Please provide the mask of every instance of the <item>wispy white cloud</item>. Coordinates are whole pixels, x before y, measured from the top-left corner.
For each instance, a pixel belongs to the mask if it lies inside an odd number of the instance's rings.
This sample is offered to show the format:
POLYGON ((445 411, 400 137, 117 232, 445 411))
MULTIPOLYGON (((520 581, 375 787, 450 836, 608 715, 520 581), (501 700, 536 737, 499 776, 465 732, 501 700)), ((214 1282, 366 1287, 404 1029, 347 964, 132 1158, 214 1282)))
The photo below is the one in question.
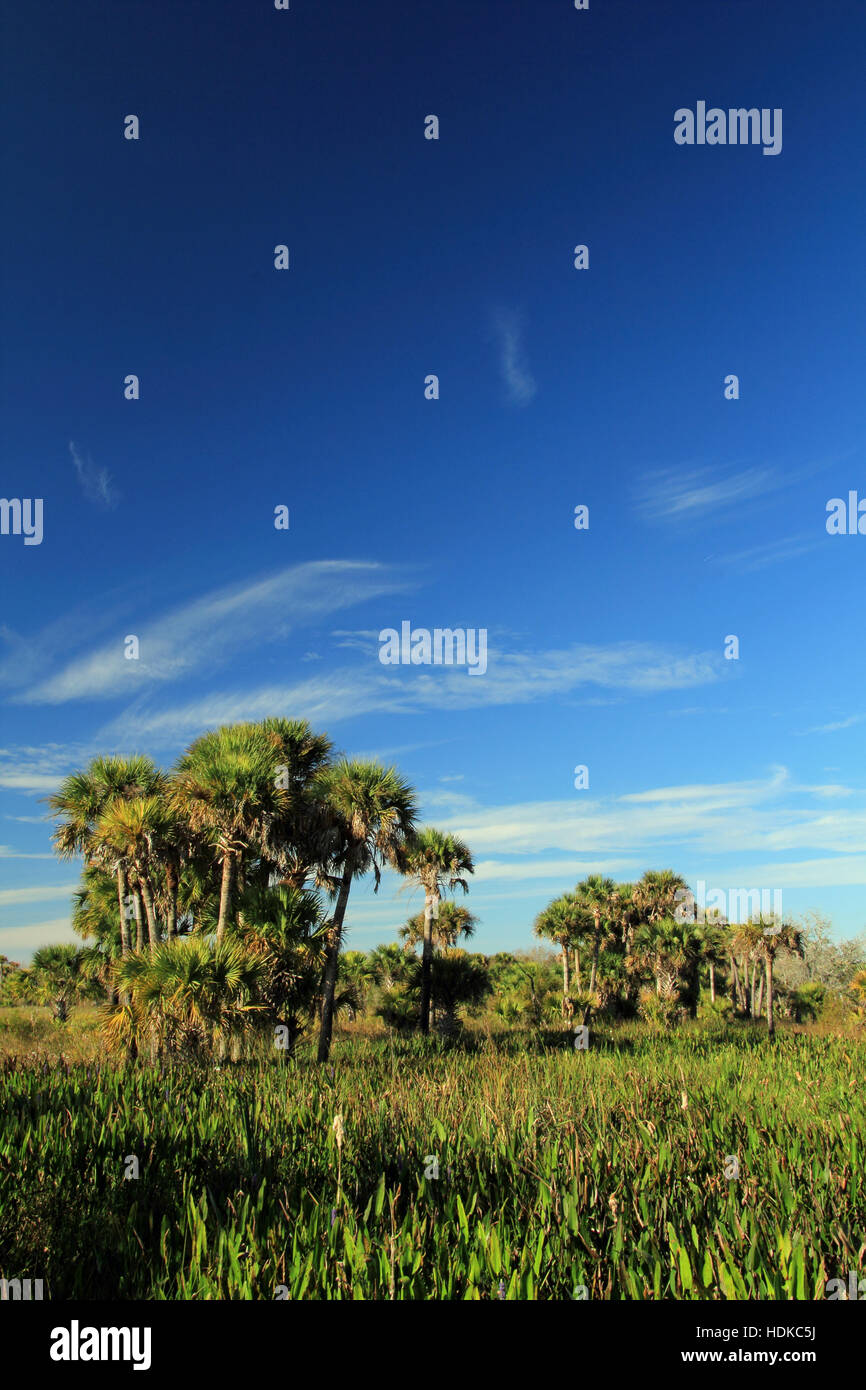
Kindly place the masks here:
POLYGON ((573 854, 578 847, 585 861, 644 853, 649 867, 651 858, 662 852, 666 862, 699 856, 712 863, 720 856, 788 853, 804 849, 846 855, 866 853, 866 809, 861 802, 849 809, 829 811, 814 804, 815 794, 808 788, 794 786, 785 770, 776 768, 764 780, 660 788, 614 797, 587 800, 584 793, 576 799, 456 809, 453 814, 437 817, 438 825, 465 838, 476 855, 528 855, 558 851, 573 854))
POLYGON ((124 712, 101 731, 100 739, 158 738, 169 744, 208 727, 236 720, 257 719, 289 707, 312 722, 325 725, 372 712, 407 713, 428 709, 453 710, 528 703, 547 698, 564 697, 582 689, 599 686, 633 695, 645 695, 706 684, 729 676, 729 664, 715 653, 679 654, 651 644, 623 643, 612 646, 575 645, 566 649, 535 653, 488 652, 488 669, 482 677, 470 677, 465 668, 383 667, 371 653, 366 667, 341 669, 294 685, 273 685, 245 692, 220 692, 167 709, 150 709, 139 703, 124 712))
POLYGON ((8 846, 0 845, 0 859, 55 860, 55 855, 49 852, 35 853, 22 852, 8 846))
MULTIPOLYGON (((53 792, 64 776, 78 766, 86 755, 86 751, 81 745, 61 745, 49 743, 41 747, 23 746, 12 748, 0 748, 0 786, 26 792, 53 792)), ((21 820, 40 818, 14 817, 21 820)))
POLYGON ((203 670, 211 674, 238 652, 284 639, 294 629, 343 608, 410 587, 410 581, 382 564, 346 561, 318 561, 284 569, 275 575, 216 590, 152 622, 131 615, 115 640, 67 664, 64 669, 14 698, 21 703, 59 703, 82 699, 104 699, 120 695, 137 695, 150 686, 172 682, 203 670), (139 659, 126 659, 123 639, 128 633, 139 639, 139 659))
POLYGON ((705 557, 705 561, 714 563, 743 572, 753 572, 782 561, 794 558, 817 549, 821 542, 807 537, 790 537, 737 551, 724 550, 705 557))
POLYGON ((85 457, 74 443, 69 441, 69 449, 75 468, 79 483, 86 499, 107 510, 113 510, 117 505, 119 497, 108 469, 97 467, 89 454, 85 457))
POLYGON ((73 931, 68 917, 54 919, 22 926, 10 927, 0 927, 0 953, 26 963, 25 959, 42 946, 56 944, 74 944, 78 946, 84 944, 81 938, 73 931))
POLYGON ((45 885, 27 888, 9 889, 0 890, 0 907, 4 907, 54 899, 70 898, 80 887, 80 883, 72 883, 57 886, 45 885))
POLYGON ((516 313, 502 310, 494 316, 494 327, 499 353, 499 368, 510 402, 519 405, 527 405, 537 393, 537 385, 526 360, 522 339, 522 326, 516 313))
POLYGON ((788 481, 769 468, 752 467, 724 477, 714 477, 708 469, 679 470, 665 469, 646 473, 639 485, 636 500, 638 510, 647 518, 653 520, 667 519, 692 520, 711 511, 731 506, 777 489, 788 481))
POLYGON ((801 732, 806 734, 813 733, 824 733, 840 731, 846 729, 862 722, 866 719, 866 715, 862 714, 855 714, 844 719, 813 727, 801 732))

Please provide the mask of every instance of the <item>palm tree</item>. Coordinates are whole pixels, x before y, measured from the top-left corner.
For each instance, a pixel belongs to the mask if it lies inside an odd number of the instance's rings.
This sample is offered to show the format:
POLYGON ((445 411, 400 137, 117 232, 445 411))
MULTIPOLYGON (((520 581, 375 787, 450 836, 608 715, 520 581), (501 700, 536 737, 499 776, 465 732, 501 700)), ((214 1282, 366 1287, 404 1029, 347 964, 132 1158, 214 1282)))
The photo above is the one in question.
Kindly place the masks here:
POLYGON ((237 939, 260 959, 264 968, 256 999, 263 1006, 262 1023, 284 1027, 288 1030, 287 1055, 293 1051, 295 1042, 303 1030, 302 1018, 313 1018, 325 955, 326 932, 321 901, 316 893, 280 885, 268 888, 250 886, 243 896, 243 927, 237 929, 237 939))
POLYGON ((405 984, 409 977, 411 963, 406 953, 394 942, 376 946, 368 955, 370 972, 373 980, 378 987, 386 993, 392 991, 396 986, 405 984))
POLYGON ((45 945, 34 952, 31 964, 31 973, 38 997, 44 1002, 51 1004, 53 1017, 60 1022, 67 1022, 70 1003, 90 992, 92 985, 92 972, 85 952, 71 944, 45 945))
POLYGON ((575 893, 566 893, 555 899, 536 917, 532 930, 536 936, 554 941, 561 949, 563 985, 562 1014, 567 1025, 573 1016, 573 1002, 571 998, 570 949, 575 949, 582 934, 586 932, 593 920, 592 915, 587 905, 581 902, 575 893))
POLYGON ((436 1028, 446 1037, 455 1035, 459 1031, 458 1009, 463 1006, 477 1007, 491 990, 489 971, 483 958, 473 956, 462 950, 456 950, 443 954, 436 955, 432 962, 432 983, 437 1009, 442 1011, 436 1028))
MULTIPOLYGON (((455 949, 460 936, 468 940, 473 937, 478 919, 465 907, 449 900, 443 900, 439 905, 432 930, 432 936, 434 949, 447 951, 455 949)), ((399 929, 399 934, 404 943, 404 949, 411 950, 424 940, 426 916, 423 911, 413 916, 404 926, 399 929)))
POLYGON ((274 744, 278 761, 278 784, 286 793, 285 806, 274 821, 262 861, 265 883, 273 870, 278 872, 288 887, 302 889, 311 874, 315 874, 318 888, 326 885, 320 869, 327 854, 327 842, 334 828, 327 804, 317 793, 317 777, 330 765, 333 749, 331 742, 326 735, 315 733, 306 720, 271 717, 263 720, 259 726, 274 744))
POLYGON ((688 887, 684 878, 670 870, 653 871, 648 869, 633 887, 633 900, 642 920, 650 923, 674 916, 678 892, 686 891, 688 887))
POLYGON ((712 914, 703 922, 695 925, 701 943, 700 962, 707 965, 711 1004, 716 1002, 716 986, 715 975, 716 967, 724 963, 727 955, 726 925, 717 913, 712 914))
POLYGON ((154 954, 130 953, 119 963, 118 982, 131 1002, 105 1011, 104 1028, 110 1045, 124 1044, 137 1052, 138 1043, 149 1041, 154 1053, 164 1045, 170 1053, 180 1050, 224 1055, 230 1042, 237 1041, 251 1028, 259 1011, 255 997, 265 968, 261 958, 236 941, 212 944, 200 936, 189 936, 162 943, 154 954))
POLYGON ((701 955, 704 943, 700 927, 693 923, 676 921, 672 916, 641 924, 635 935, 634 946, 635 956, 639 963, 651 970, 655 978, 657 996, 671 1006, 679 996, 684 976, 689 979, 701 955))
POLYGON ((83 948, 94 976, 113 1000, 116 990, 113 978, 114 964, 123 956, 117 921, 118 911, 115 882, 112 874, 94 862, 85 865, 81 886, 74 892, 71 925, 76 934, 93 943, 83 948))
POLYGON ((352 881, 372 869, 377 891, 381 878, 381 868, 387 863, 398 869, 403 865, 407 842, 414 830, 415 801, 413 792, 394 767, 386 768, 376 762, 344 759, 336 766, 325 768, 316 778, 318 792, 333 817, 339 836, 330 856, 330 864, 340 874, 336 889, 336 901, 329 931, 322 992, 321 1028, 317 1055, 320 1063, 328 1061, 332 1033, 338 964, 345 915, 352 881))
MULTIPOLYGON (((617 913, 619 906, 617 886, 613 879, 596 874, 588 876, 577 885, 575 893, 580 904, 591 913, 593 924, 593 954, 589 987, 590 998, 595 994, 598 969, 598 961, 603 931, 603 925, 608 926, 617 913)), ((584 1024, 588 1023, 591 1004, 585 1012, 584 1024)))
POLYGON ((774 970, 776 957, 781 951, 804 958, 803 932, 788 922, 780 922, 772 915, 767 918, 760 916, 756 919, 751 918, 737 929, 737 944, 757 960, 763 960, 765 969, 768 1039, 775 1035, 774 997, 774 970))
MULTIPOLYGON (((100 818, 114 801, 142 795, 151 795, 157 791, 162 776, 150 759, 142 755, 128 758, 102 757, 94 759, 86 770, 73 773, 65 778, 57 792, 46 799, 59 823, 52 836, 55 850, 60 857, 66 859, 81 855, 93 859, 99 851, 95 843, 95 829, 100 818)), ((117 864, 116 875, 121 953, 125 954, 130 948, 125 911, 127 888, 125 872, 122 865, 117 864)))
POLYGON ((186 818, 193 832, 206 836, 222 867, 216 939, 221 942, 228 922, 238 869, 243 869, 243 857, 268 843, 272 828, 289 804, 289 789, 276 785, 279 756, 275 741, 259 725, 240 724, 211 731, 196 740, 181 758, 172 777, 171 800, 180 815, 186 818))
POLYGON ((146 916, 151 954, 155 951, 159 940, 159 926, 156 913, 153 872, 158 863, 160 847, 170 833, 171 821, 162 795, 151 795, 124 799, 116 798, 109 804, 97 823, 94 837, 96 845, 113 864, 133 880, 141 894, 146 916))
POLYGON ((453 834, 425 826, 415 833, 407 846, 402 871, 422 887, 425 895, 423 941, 421 973, 420 1024, 422 1034, 428 1035, 430 1024, 431 974, 433 954, 433 921, 438 916, 440 900, 444 893, 460 887, 465 894, 469 891, 466 875, 475 872, 471 854, 465 843, 453 834))

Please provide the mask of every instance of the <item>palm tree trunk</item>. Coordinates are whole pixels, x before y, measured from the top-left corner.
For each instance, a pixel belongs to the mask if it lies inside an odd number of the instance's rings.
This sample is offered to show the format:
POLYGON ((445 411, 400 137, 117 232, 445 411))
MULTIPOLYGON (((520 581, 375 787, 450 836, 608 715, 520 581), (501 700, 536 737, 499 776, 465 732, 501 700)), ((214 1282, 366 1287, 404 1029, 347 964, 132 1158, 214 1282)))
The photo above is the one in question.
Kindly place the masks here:
POLYGON ((760 1018, 762 1010, 762 1005, 764 993, 764 974, 759 971, 758 980, 756 1007, 756 1018, 760 1018))
POLYGON ((576 985, 578 991, 582 991, 581 976, 580 954, 579 947, 575 946, 574 951, 574 958, 576 985))
POLYGON ((750 991, 749 1001, 750 1007, 750 1016, 753 1021, 756 1017, 755 1010, 755 996, 756 982, 757 962, 753 961, 751 970, 750 991))
POLYGON ((709 963, 709 979, 711 1003, 715 1003, 716 996, 715 993, 715 968, 714 964, 711 960, 709 963))
POLYGON ((435 890, 425 894, 422 958, 420 1016, 420 1027, 423 1035, 428 1035, 430 1030, 430 1012, 432 977, 433 941, 433 921, 439 901, 439 897, 435 890))
POLYGON ((144 912, 141 891, 137 881, 133 888, 134 911, 136 922, 136 951, 141 953, 144 949, 144 912))
POLYGON ((224 853, 221 884, 219 913, 216 938, 218 943, 222 941, 229 913, 232 892, 234 859, 232 850, 227 848, 224 853))
POLYGON ((151 956, 155 953, 158 942, 158 933, 152 892, 148 875, 144 871, 140 870, 141 895, 143 900, 147 923, 151 956))
POLYGON ((118 900, 120 916, 120 931, 121 955, 124 956, 129 953, 130 948, 129 935, 126 917, 126 888, 125 875, 122 866, 118 865, 116 870, 118 900))
POLYGON ((573 1011, 570 996, 570 967, 568 947, 567 942, 564 941, 562 945, 563 994, 562 1009, 563 1018, 567 1021, 569 1020, 573 1011))
POLYGON ((177 914, 178 892, 179 887, 177 870, 175 864, 168 862, 166 866, 166 884, 168 896, 168 908, 166 928, 167 939, 171 941, 177 934, 177 914))
POLYGON ((773 955, 768 953, 766 961, 767 1003, 767 1011, 768 1037, 773 1037, 775 1032, 774 1011, 773 978, 773 955))
POLYGON ((600 920, 596 918, 595 927, 594 943, 589 990, 590 994, 594 993, 596 984, 598 962, 600 950, 600 942, 601 938, 600 927, 600 920))
POLYGON ((351 866, 347 865, 343 874, 330 930, 323 981, 321 1021, 317 1057, 319 1064, 328 1062, 332 1035, 335 994, 343 923, 353 875, 351 866))

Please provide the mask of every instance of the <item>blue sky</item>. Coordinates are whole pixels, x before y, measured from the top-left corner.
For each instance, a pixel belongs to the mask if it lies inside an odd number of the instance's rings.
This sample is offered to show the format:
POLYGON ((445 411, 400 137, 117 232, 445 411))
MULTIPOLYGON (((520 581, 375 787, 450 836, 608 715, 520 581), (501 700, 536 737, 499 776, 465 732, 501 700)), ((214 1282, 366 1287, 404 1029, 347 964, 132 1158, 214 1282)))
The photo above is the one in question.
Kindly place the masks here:
MULTIPOLYGON (((469 899, 483 951, 529 946, 535 912, 589 871, 626 879, 665 866, 715 887, 782 888, 786 912, 823 911, 844 936, 866 925, 863 579, 866 536, 828 536, 826 502, 865 489, 864 435, 862 99, 866 14, 858 0, 814 4, 596 1, 583 13, 567 3, 354 3, 210 3, 4 6, 2 302, 2 495, 44 499, 43 543, 1 535, 0 952, 21 960, 43 941, 66 939, 74 867, 53 860, 41 797, 96 752, 146 751, 166 765, 207 726, 271 713, 308 717, 345 751, 394 761, 418 788, 422 819, 464 835, 478 864, 469 899), (377 634, 407 619, 416 627, 486 628, 488 670, 382 666, 377 634), (674 111, 698 104, 783 110, 783 151, 675 144, 674 111), (126 374, 140 376, 140 400, 124 400, 126 374), (140 637, 140 660, 124 660, 126 635, 140 637), (123 139, 126 115, 140 117, 140 139, 123 139), (576 505, 590 507, 589 530, 574 530, 576 505), (574 269, 575 245, 589 246, 589 270, 574 269), (278 244, 290 247, 290 269, 273 268, 278 244), (439 116, 439 140, 423 138, 427 115, 439 116), (573 788, 575 765, 589 767, 589 788, 573 788), (290 508, 288 531, 272 524, 278 504, 290 508), (440 399, 424 399, 429 373, 439 376, 440 399), (739 660, 724 659, 727 635, 739 637, 739 660), (739 376, 739 400, 723 395, 729 373, 739 376)), ((349 907, 352 947, 389 939, 419 902, 387 877, 377 898, 360 887, 349 907)))

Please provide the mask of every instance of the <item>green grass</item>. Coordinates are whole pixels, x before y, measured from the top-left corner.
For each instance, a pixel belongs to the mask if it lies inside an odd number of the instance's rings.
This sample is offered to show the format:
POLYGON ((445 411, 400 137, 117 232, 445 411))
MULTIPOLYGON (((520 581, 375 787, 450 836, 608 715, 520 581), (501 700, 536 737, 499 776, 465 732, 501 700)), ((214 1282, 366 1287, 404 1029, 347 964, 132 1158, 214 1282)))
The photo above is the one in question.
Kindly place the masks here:
POLYGON ((584 1284, 591 1299, 817 1298, 826 1280, 863 1267, 866 1248, 863 1087, 866 1041, 786 1033, 769 1046, 762 1030, 744 1027, 716 1036, 693 1028, 655 1037, 635 1024, 595 1032, 593 1050, 581 1054, 528 1035, 475 1036, 467 1050, 357 1036, 336 1041, 333 1067, 318 1068, 310 1058, 199 1068, 47 1061, 37 1052, 0 1059, 0 1275, 43 1278, 50 1298, 274 1298, 282 1285, 291 1298, 569 1299, 584 1284), (739 1180, 724 1177, 725 1155, 739 1157, 739 1180), (139 1179, 124 1179, 125 1156, 138 1157, 139 1179), (440 1177, 423 1176, 435 1154, 440 1177))

